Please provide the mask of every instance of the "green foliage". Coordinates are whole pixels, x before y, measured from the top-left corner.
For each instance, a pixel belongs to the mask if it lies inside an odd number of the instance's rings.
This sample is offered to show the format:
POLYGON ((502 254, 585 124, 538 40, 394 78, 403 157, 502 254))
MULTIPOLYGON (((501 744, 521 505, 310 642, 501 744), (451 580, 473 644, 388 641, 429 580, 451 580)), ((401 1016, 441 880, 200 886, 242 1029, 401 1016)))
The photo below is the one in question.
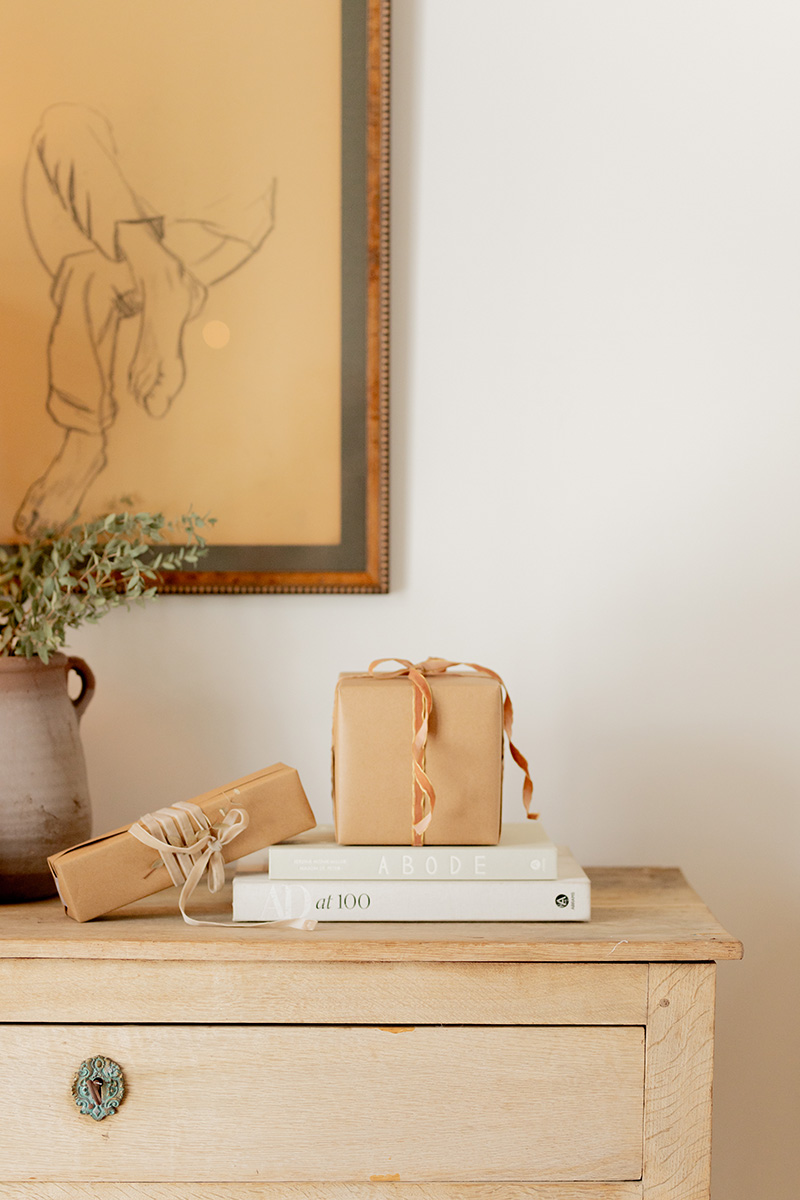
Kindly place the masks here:
POLYGON ((179 522, 167 523, 162 514, 115 512, 90 522, 44 531, 20 546, 0 549, 0 655, 38 657, 47 664, 50 655, 65 645, 68 630, 95 621, 116 606, 143 602, 155 596, 159 573, 194 565, 207 549, 201 530, 215 521, 191 512, 182 516, 179 522), (178 545, 169 540, 178 535, 184 540, 178 545))

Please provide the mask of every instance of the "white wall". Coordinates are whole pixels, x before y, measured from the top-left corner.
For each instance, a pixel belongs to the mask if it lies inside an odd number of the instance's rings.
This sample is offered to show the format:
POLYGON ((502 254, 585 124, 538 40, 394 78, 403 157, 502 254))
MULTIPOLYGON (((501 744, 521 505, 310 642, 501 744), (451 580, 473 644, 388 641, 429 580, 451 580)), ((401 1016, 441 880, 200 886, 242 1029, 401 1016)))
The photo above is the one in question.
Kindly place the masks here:
MULTIPOLYGON (((492 665, 506 677, 517 709, 519 744, 531 756, 539 805, 550 830, 586 863, 679 864, 724 924, 746 942, 746 960, 720 967, 714 1168, 718 1200, 794 1200, 797 1180, 798 968, 800 509, 798 482, 800 359, 799 5, 783 0, 395 0, 394 51, 392 510, 393 592, 387 597, 164 598, 146 612, 118 613, 72 640, 99 674, 98 692, 83 729, 99 829, 280 759, 298 766, 319 817, 329 815, 329 719, 335 675, 383 655, 465 657, 492 665)), ((510 768, 505 808, 518 816, 518 775, 510 768)))

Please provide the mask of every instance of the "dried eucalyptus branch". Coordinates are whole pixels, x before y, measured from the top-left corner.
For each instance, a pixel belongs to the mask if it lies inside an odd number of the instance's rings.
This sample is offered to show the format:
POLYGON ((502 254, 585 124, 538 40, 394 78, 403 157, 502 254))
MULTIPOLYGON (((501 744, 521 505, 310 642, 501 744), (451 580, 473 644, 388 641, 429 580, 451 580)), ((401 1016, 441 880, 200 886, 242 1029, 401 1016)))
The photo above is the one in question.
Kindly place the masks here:
POLYGON ((65 645, 68 629, 95 622, 114 607, 144 602, 156 595, 156 585, 161 572, 195 565, 207 549, 201 530, 215 520, 190 512, 175 523, 167 522, 161 514, 117 512, 63 529, 43 531, 28 542, 12 548, 0 548, 0 656, 38 657, 47 663, 51 654, 65 645), (183 542, 176 545, 168 539, 181 535, 183 542))

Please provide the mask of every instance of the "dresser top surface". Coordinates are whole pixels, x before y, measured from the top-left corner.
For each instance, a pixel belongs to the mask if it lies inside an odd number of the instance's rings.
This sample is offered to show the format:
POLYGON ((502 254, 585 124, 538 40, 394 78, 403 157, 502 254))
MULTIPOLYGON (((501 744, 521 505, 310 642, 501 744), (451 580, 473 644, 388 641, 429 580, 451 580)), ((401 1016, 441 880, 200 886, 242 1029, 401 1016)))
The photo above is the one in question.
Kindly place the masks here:
MULTIPOLYGON (((59 900, 49 900, 19 905, 0 905, 0 958, 183 960, 387 961, 563 962, 654 961, 704 961, 741 958, 742 946, 720 925, 677 868, 599 868, 586 868, 592 882, 592 920, 578 923, 320 923, 314 931, 185 924, 177 911, 177 890, 169 889, 97 920, 79 925, 65 915, 59 900)), ((199 918, 225 920, 230 914, 230 882, 216 897, 199 890, 192 901, 191 914, 199 918)))

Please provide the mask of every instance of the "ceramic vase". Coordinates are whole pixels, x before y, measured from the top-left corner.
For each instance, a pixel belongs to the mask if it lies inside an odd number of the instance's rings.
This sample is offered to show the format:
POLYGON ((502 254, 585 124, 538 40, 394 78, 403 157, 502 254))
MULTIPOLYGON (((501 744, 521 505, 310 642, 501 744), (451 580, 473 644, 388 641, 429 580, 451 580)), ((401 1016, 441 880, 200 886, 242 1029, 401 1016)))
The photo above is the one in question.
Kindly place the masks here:
POLYGON ((91 670, 82 659, 54 653, 47 665, 37 659, 0 656, 0 903, 40 899, 55 894, 56 889, 46 861, 47 856, 90 837, 91 815, 85 764, 79 733, 79 722, 92 697, 95 683, 91 670), (80 694, 74 699, 68 694, 68 672, 74 671, 81 680, 80 694))

